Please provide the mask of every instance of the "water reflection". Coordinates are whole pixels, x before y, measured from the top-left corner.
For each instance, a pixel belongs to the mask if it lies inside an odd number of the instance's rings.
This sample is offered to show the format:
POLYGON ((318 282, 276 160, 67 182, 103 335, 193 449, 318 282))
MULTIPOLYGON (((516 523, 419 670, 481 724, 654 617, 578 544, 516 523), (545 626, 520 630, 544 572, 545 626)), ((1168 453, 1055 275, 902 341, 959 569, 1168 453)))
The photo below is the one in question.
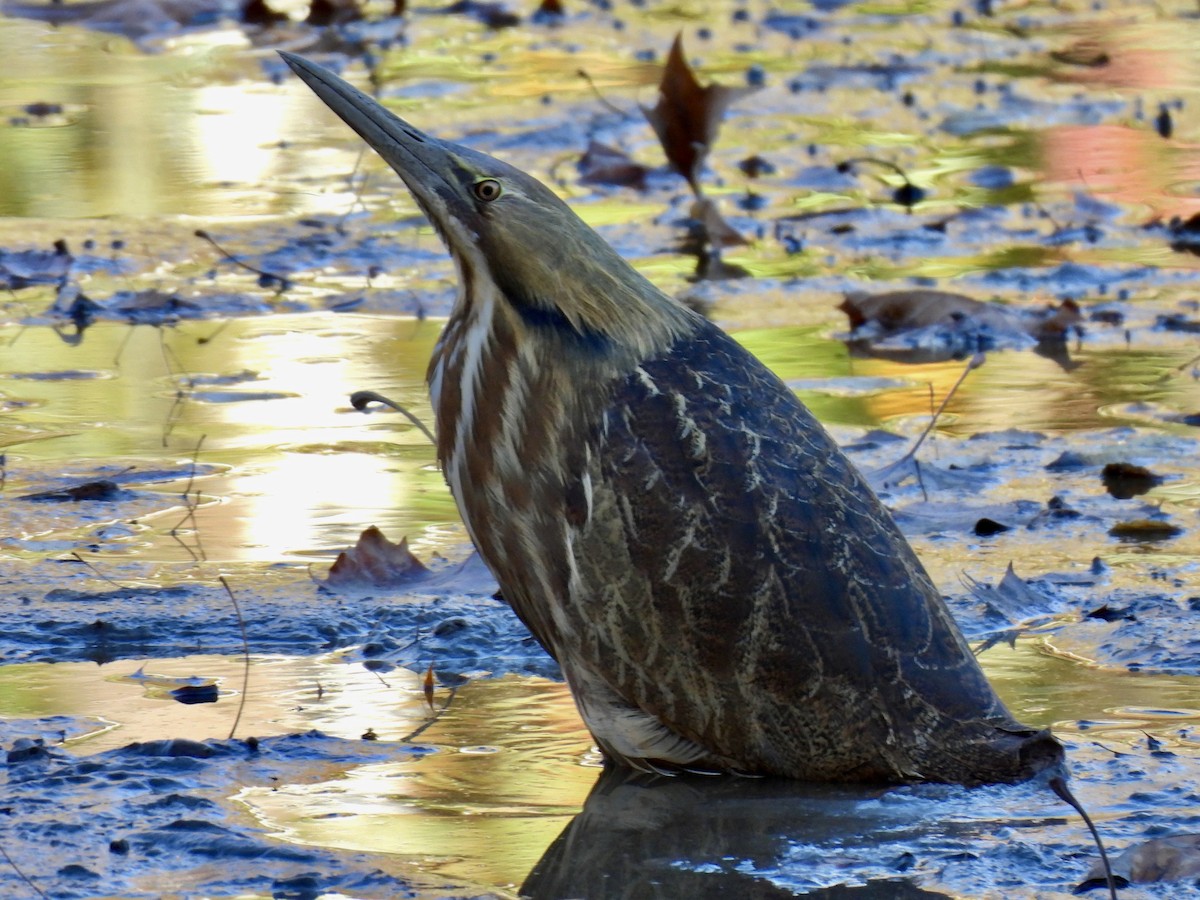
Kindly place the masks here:
POLYGON ((813 785, 769 779, 691 778, 655 778, 613 768, 605 770, 584 803, 583 810, 553 842, 522 884, 520 896, 543 900, 571 897, 631 897, 666 900, 738 897, 753 900, 794 897, 800 889, 807 897, 899 900, 950 896, 920 888, 897 873, 912 864, 906 856, 874 867, 874 877, 859 870, 851 877, 858 885, 828 885, 829 871, 798 869, 789 873, 786 888, 771 881, 769 875, 778 873, 793 844, 828 846, 833 857, 857 842, 878 846, 881 831, 893 832, 907 815, 878 802, 882 791, 813 785), (896 874, 890 878, 882 870, 891 867, 896 874))
MULTIPOLYGON (((536 897, 777 897, 807 891, 829 898, 930 897, 947 888, 956 895, 983 896, 1018 877, 1046 897, 1062 896, 1084 839, 1081 826, 1043 786, 866 788, 809 786, 763 779, 697 778, 658 779, 601 770, 565 685, 540 679, 510 677, 469 681, 451 697, 439 686, 432 719, 416 672, 397 669, 382 677, 334 657, 255 657, 238 734, 263 737, 316 730, 345 739, 330 757, 313 756, 308 776, 293 783, 263 783, 248 767, 234 806, 284 841, 379 854, 428 881, 536 897), (947 881, 938 876, 954 858, 963 861, 947 881)), ((1053 724, 1071 747, 1078 792, 1115 842, 1131 836, 1143 823, 1112 811, 1137 780, 1150 793, 1183 776, 1166 761, 1175 753, 1183 766, 1195 749, 1197 679, 1094 670, 1037 652, 1034 640, 985 652, 981 662, 1018 717, 1038 726, 1053 724), (1154 764, 1132 765, 1150 733, 1162 751, 1154 764)), ((10 741, 44 722, 46 741, 82 755, 164 738, 204 739, 228 734, 243 683, 240 659, 200 656, 138 663, 0 666, 0 733, 10 741), (187 707, 146 686, 148 673, 168 682, 215 681, 222 692, 217 703, 187 707)), ((1160 803, 1160 818, 1185 813, 1160 803)))
MULTIPOLYGON (((64 345, 50 328, 0 329, 5 349, 0 394, 6 410, 0 436, 8 451, 7 488, 14 496, 46 488, 57 478, 94 479, 99 471, 166 472, 146 488, 160 493, 161 511, 133 522, 139 554, 149 560, 184 560, 189 557, 169 533, 183 515, 180 497, 193 456, 206 468, 194 485, 204 499, 188 528, 211 560, 278 560, 332 555, 353 544, 362 528, 373 523, 395 539, 408 534, 420 547, 444 548, 447 535, 462 541, 458 518, 426 438, 394 412, 357 413, 348 404, 349 393, 364 388, 386 393, 431 424, 424 372, 440 323, 327 313, 234 320, 223 326, 186 322, 168 330, 106 323, 91 326, 77 345, 64 345)), ((1195 392, 1189 380, 1170 373, 1194 351, 1184 343, 1152 349, 1109 350, 1086 347, 1075 354, 1071 369, 1030 352, 997 352, 967 379, 940 422, 940 428, 959 435, 1008 428, 1064 430, 1106 428, 1118 421, 1142 422, 1147 407, 1189 411, 1195 392)), ((931 410, 930 391, 938 403, 963 372, 959 360, 905 365, 880 358, 856 358, 822 326, 741 331, 736 336, 798 390, 818 418, 831 425, 906 428, 905 420, 923 420, 931 410)), ((2 512, 13 535, 82 541, 94 526, 73 519, 69 509, 39 508, 37 521, 9 503, 2 512)), ((114 506, 114 522, 130 512, 114 506)))
MULTIPOLYGON (((454 526, 458 520, 426 439, 397 415, 356 413, 347 402, 351 391, 369 386, 393 397, 431 422, 423 372, 439 327, 436 323, 362 317, 279 317, 231 322, 214 340, 199 341, 214 332, 211 323, 188 324, 169 331, 109 324, 93 325, 79 346, 64 346, 49 329, 8 329, 0 338, 7 345, 0 389, 11 402, 0 437, 15 441, 8 449, 8 489, 16 495, 46 479, 74 472, 84 481, 101 466, 178 472, 177 482, 156 485, 171 516, 139 523, 140 539, 155 542, 143 552, 150 559, 187 558, 167 533, 180 520, 179 498, 192 456, 213 472, 194 483, 205 498, 193 524, 210 559, 283 559, 299 554, 328 554, 352 544, 363 527, 373 522, 395 537, 454 526), (19 442, 51 433, 54 439, 19 442)), ((60 526, 68 535, 75 519, 63 513, 60 526)))

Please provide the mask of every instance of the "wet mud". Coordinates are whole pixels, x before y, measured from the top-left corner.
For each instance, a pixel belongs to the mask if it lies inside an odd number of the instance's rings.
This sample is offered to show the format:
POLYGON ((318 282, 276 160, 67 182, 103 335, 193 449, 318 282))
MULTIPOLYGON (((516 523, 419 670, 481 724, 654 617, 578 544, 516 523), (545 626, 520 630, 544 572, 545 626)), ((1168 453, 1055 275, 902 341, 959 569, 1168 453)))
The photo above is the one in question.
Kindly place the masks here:
MULTIPOLYGON (((172 3, 147 16, 133 3, 0 6, 0 491, 0 879, 0 898, 635 896, 1067 898, 1095 857, 1082 823, 1041 784, 852 791, 781 783, 606 777, 553 664, 511 615, 469 547, 423 434, 398 414, 352 408, 353 390, 376 389, 430 422, 423 370, 455 291, 453 266, 394 178, 286 72, 273 50, 292 49, 338 69, 430 132, 505 158, 551 184, 642 273, 729 329, 794 387, 868 476, 925 562, 1006 703, 1023 722, 1053 728, 1068 747, 1073 786, 1113 851, 1196 831, 1200 765, 1200 534, 1197 252, 1195 8, 954 4, 566 4, 563 17, 465 4, 463 16, 416 8, 397 18, 385 3, 312 15, 303 4, 280 5, 288 21, 222 4, 172 3), (644 117, 677 32, 702 81, 749 89, 729 105, 697 179, 732 236, 698 258, 696 236, 714 233, 644 117), (329 585, 328 565, 373 523, 430 567, 403 585, 329 585), (840 307, 848 296, 932 291, 961 295, 946 306, 860 323, 840 307), (971 358, 983 353, 912 460, 904 458, 971 358), (1035 327, 1067 302, 1079 313, 1049 339, 1035 327)), ((1123 888, 1130 899, 1200 896, 1194 875, 1123 888)))

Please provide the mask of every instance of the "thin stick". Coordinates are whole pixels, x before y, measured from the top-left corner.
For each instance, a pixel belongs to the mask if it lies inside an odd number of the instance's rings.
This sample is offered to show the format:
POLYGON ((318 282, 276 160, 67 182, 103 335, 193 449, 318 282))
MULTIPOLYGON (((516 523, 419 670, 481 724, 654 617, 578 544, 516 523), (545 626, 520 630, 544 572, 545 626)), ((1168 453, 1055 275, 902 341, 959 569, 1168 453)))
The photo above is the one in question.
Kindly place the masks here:
POLYGON ((355 164, 347 179, 347 186, 353 190, 354 198, 349 206, 336 223, 335 230, 339 235, 346 235, 345 225, 349 218, 353 214, 356 207, 361 207, 365 212, 367 208, 363 197, 369 182, 369 176, 365 175, 361 181, 356 185, 354 180, 359 171, 365 156, 365 148, 360 148, 355 164))
POLYGON ((118 582, 106 576, 101 572, 91 563, 85 559, 76 551, 72 551, 70 555, 83 564, 95 574, 99 578, 113 585, 119 589, 124 589, 124 586, 118 582))
POLYGON ((248 688, 250 664, 248 638, 244 619, 241 612, 239 604, 224 575, 220 575, 219 579, 233 603, 242 638, 244 657, 244 672, 243 687, 237 713, 228 738, 233 739, 242 715, 248 692, 248 688))
MULTIPOLYGON (((969 373, 983 364, 987 358, 982 351, 976 353, 968 363, 963 372, 947 394, 940 405, 933 413, 930 421, 911 449, 894 462, 884 466, 872 473, 872 477, 878 479, 883 483, 891 483, 891 477, 907 463, 911 461, 924 498, 929 499, 921 475, 919 461, 915 460, 915 455, 936 424, 938 419, 969 373)), ((895 483, 899 483, 905 477, 903 473, 895 483)))
POLYGON ((901 167, 895 163, 888 160, 872 157, 855 157, 840 162, 837 166, 838 172, 846 172, 854 164, 868 163, 891 169, 903 179, 906 184, 912 185, 907 175, 901 167))
POLYGON ((195 479, 198 456, 207 434, 201 435, 193 452, 188 481, 182 494, 183 501, 187 510, 185 515, 171 530, 172 536, 185 523, 191 519, 193 527, 197 527, 195 520, 195 511, 199 504, 199 490, 195 500, 191 496, 191 491, 195 479))
POLYGON ((201 495, 198 488, 194 497, 190 496, 194 482, 199 453, 207 435, 201 435, 193 452, 191 467, 188 482, 182 495, 187 512, 168 532, 169 536, 176 540, 189 554, 195 562, 206 560, 206 553, 203 547, 198 523, 195 513, 199 506, 201 495), (178 533, 179 529, 190 521, 198 550, 194 550, 181 539, 178 533))
POLYGON ((164 421, 162 440, 162 446, 166 448, 170 436, 178 419, 182 412, 182 407, 188 396, 195 387, 195 382, 178 357, 165 341, 165 333, 160 330, 160 349, 167 372, 172 376, 180 375, 185 379, 184 386, 180 386, 178 382, 174 400, 164 421))
POLYGON ((223 248, 203 229, 199 229, 194 232, 195 236, 208 242, 228 260, 238 266, 265 278, 270 279, 278 284, 278 293, 283 293, 290 285, 289 281, 284 277, 257 268, 243 261, 223 248))
POLYGON ((0 853, 16 873, 37 895, 45 900, 50 900, 49 896, 40 889, 30 878, 25 875, 0 843, 0 853))
POLYGON ((196 338, 196 344, 203 345, 209 343, 219 335, 230 325, 233 320, 231 319, 226 319, 208 336, 196 338))
POLYGON ((631 119, 636 117, 626 111, 621 109, 612 103, 601 93, 591 77, 584 69, 577 69, 577 75, 586 81, 588 85, 602 104, 625 119, 631 119))
POLYGON ((402 414, 424 434, 436 448, 437 444, 435 436, 417 416, 395 402, 373 391, 366 390, 354 392, 350 397, 350 402, 356 410, 363 411, 369 403, 376 402, 389 407, 402 414))
POLYGON ((1171 371, 1177 373, 1184 371, 1187 368, 1194 365, 1200 361, 1200 355, 1198 355, 1177 366, 1171 371))
POLYGON ((975 354, 968 363, 964 370, 931 417, 930 422, 912 447, 900 461, 911 458, 915 455, 934 427, 938 419, 945 409, 951 399, 963 383, 970 372, 979 367, 986 361, 986 355, 981 351, 975 354))
POLYGON ((114 366, 118 365, 134 333, 136 326, 131 324, 122 340, 114 357, 113 362, 114 366))

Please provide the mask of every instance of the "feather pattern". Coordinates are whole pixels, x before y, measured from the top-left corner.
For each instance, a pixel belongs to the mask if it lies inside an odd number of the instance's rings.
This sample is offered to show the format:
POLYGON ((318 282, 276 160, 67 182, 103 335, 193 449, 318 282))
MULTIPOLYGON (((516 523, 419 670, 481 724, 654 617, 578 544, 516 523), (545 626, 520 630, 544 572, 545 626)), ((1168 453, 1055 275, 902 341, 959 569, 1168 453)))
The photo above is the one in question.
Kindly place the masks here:
POLYGON ((1012 780, 1027 776, 1020 747, 1034 733, 1014 721, 994 694, 936 590, 882 505, 821 426, 778 379, 722 331, 707 323, 656 360, 646 360, 614 387, 594 440, 593 515, 571 542, 579 582, 568 598, 569 635, 578 641, 564 655, 590 661, 589 672, 622 699, 697 746, 716 748, 714 760, 728 768, 823 780, 902 780, 932 773, 938 780, 1012 780))
POLYGON ((397 171, 445 241, 459 269, 460 294, 428 371, 438 430, 438 457, 467 529, 516 613, 561 665, 585 721, 608 758, 651 771, 702 768, 827 780, 1017 781, 1062 761, 1062 746, 1048 734, 1020 726, 998 700, 917 558, 868 486, 786 386, 720 330, 662 293, 630 266, 543 184, 499 160, 422 133, 328 71, 286 53, 288 64, 397 171))

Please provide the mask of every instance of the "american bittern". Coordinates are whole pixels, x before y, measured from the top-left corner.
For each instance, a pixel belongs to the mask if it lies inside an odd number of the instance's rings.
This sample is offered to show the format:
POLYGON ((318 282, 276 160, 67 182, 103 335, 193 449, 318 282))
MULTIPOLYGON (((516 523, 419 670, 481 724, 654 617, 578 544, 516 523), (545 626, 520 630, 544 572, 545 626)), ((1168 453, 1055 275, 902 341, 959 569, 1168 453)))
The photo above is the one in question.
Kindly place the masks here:
POLYGON ((1061 760, 1062 748, 1051 735, 1016 723, 992 690, 936 589, 885 509, 822 427, 780 380, 720 329, 661 292, 631 267, 546 187, 525 173, 482 153, 425 135, 320 66, 284 53, 290 67, 401 176, 457 263, 460 291, 427 373, 437 422, 437 454, 465 525, 510 605, 561 667, 583 719, 608 760, 646 769, 734 771, 830 781, 1018 781, 1061 760))

